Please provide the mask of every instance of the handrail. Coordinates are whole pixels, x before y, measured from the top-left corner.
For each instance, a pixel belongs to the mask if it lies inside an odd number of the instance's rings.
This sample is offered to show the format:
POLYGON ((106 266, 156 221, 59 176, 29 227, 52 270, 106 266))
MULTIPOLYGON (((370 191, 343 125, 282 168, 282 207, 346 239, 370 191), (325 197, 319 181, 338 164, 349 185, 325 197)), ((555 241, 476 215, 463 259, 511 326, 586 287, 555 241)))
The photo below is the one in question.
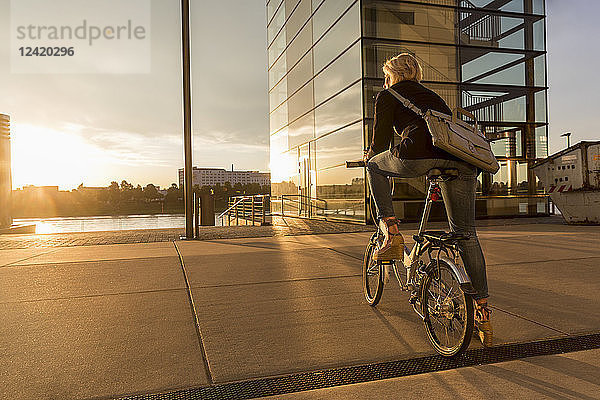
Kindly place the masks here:
POLYGON ((243 196, 245 197, 241 197, 237 202, 227 209, 216 218, 222 218, 236 206, 241 202, 248 198, 250 198, 253 196, 243 196))
POLYGON ((227 215, 228 221, 228 225, 231 225, 232 213, 238 226, 240 218, 246 221, 247 226, 250 220, 254 226, 257 220, 262 225, 271 225, 271 218, 270 195, 251 195, 249 196, 233 196, 229 198, 229 202, 231 205, 216 218, 221 218, 221 225, 225 226, 224 219, 227 215))

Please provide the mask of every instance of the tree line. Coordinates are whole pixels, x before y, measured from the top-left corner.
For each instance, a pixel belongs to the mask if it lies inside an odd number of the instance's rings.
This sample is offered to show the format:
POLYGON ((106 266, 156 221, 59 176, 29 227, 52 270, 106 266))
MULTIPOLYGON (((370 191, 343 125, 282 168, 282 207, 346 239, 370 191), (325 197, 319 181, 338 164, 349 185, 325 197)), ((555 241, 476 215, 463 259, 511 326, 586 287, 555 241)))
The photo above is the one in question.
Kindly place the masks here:
MULTIPOLYGON (((96 188, 88 188, 81 185, 76 189, 69 191, 59 191, 57 187, 27 187, 13 192, 12 201, 12 214, 14 218, 57 217, 80 216, 115 215, 155 214, 164 213, 184 213, 183 189, 173 184, 163 192, 156 186, 150 183, 144 186, 132 184, 123 179, 120 184, 114 180, 108 187, 96 188)), ((232 185, 227 181, 224 185, 218 184, 211 186, 195 186, 194 190, 199 193, 214 195, 216 211, 221 211, 225 209, 231 196, 262 194, 270 194, 270 185, 250 184, 238 184, 232 185)))

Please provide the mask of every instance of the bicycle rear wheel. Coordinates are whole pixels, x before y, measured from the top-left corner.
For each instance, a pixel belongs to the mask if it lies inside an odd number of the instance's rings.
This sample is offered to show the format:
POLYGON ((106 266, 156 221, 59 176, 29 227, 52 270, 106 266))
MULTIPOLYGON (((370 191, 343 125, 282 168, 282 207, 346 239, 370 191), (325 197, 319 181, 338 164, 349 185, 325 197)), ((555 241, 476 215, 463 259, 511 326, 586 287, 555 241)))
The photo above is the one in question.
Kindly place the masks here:
POLYGON ((473 300, 471 295, 466 294, 461 290, 459 280, 447 262, 440 260, 438 270, 438 260, 433 260, 428 267, 429 272, 424 279, 421 292, 421 301, 425 328, 427 335, 435 350, 443 356, 450 357, 456 356, 468 348, 472 336, 474 320, 473 300))
POLYGON ((373 260, 373 253, 377 246, 377 232, 371 238, 364 253, 362 276, 364 296, 368 304, 375 307, 379 302, 383 293, 384 279, 384 265, 373 260))

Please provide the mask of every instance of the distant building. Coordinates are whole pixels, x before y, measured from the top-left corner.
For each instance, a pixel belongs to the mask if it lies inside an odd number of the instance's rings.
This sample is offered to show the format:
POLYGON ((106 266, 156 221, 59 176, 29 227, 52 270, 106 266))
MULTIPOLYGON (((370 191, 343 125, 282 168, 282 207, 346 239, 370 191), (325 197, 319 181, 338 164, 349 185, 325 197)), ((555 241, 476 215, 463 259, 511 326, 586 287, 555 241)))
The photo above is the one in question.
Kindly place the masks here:
POLYGON ((11 158, 10 135, 10 117, 7 115, 0 114, 0 229, 12 226, 11 203, 12 186, 11 169, 11 158))
MULTIPOLYGON (((218 184, 223 185, 228 181, 232 186, 239 183, 243 185, 256 183, 262 185, 271 185, 270 173, 264 173, 256 171, 229 171, 224 169, 212 168, 203 168, 193 167, 193 181, 192 185, 205 186, 212 186, 218 184)), ((179 174, 179 186, 183 188, 184 176, 184 171, 182 167, 178 172, 179 174)))

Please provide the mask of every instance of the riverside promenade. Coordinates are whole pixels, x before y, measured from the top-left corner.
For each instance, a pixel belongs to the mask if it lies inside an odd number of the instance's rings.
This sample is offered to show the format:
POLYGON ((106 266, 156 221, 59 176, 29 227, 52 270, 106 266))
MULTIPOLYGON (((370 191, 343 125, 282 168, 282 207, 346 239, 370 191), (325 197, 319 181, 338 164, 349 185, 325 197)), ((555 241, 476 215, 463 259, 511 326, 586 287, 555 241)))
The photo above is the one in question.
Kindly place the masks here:
MULTIPOLYGON (((600 226, 567 226, 557 217, 478 221, 480 239, 486 256, 496 343, 494 349, 482 349, 474 338, 467 356, 453 364, 435 356, 419 320, 393 281, 388 284, 378 308, 366 306, 361 289, 361 256, 372 227, 288 219, 277 221, 274 227, 206 228, 200 241, 178 241, 179 231, 0 236, 0 399, 203 399, 267 398, 272 399, 380 399, 445 398, 597 399, 600 392, 600 313, 600 226)), ((407 223, 404 232, 408 242, 417 226, 407 223)))

